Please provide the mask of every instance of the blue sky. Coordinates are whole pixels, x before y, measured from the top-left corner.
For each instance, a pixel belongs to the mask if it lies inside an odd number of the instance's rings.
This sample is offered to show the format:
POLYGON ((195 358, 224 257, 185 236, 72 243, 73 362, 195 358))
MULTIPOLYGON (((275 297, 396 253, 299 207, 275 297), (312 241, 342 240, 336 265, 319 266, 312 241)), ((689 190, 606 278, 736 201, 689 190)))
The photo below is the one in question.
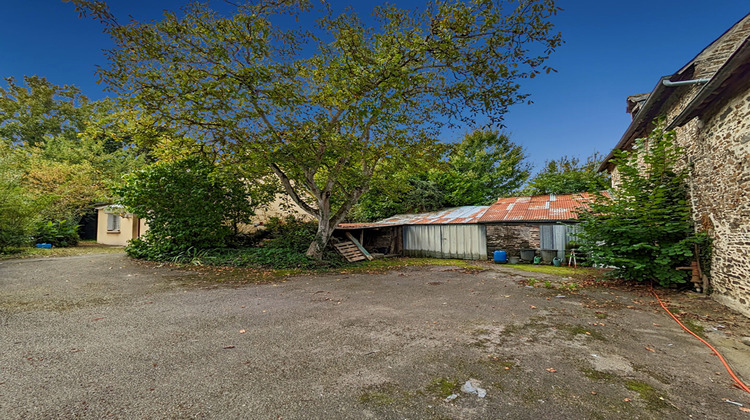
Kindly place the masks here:
MULTIPOLYGON (((596 151, 605 154, 616 144, 631 119, 625 112, 625 100, 628 95, 652 91, 661 76, 675 72, 750 11, 750 3, 744 0, 693 1, 637 0, 622 1, 602 0, 558 0, 558 5, 564 9, 554 20, 565 41, 548 63, 559 72, 526 81, 522 89, 531 94, 534 105, 515 105, 506 116, 506 128, 515 142, 524 146, 531 162, 538 168, 547 160, 564 155, 585 157, 596 151)), ((104 97, 103 86, 96 84, 95 65, 106 66, 103 50, 113 45, 99 24, 90 19, 79 19, 72 4, 54 0, 5 0, 0 7, 0 76, 21 79, 24 74, 46 76, 52 83, 77 85, 92 99, 104 97)), ((108 4, 122 23, 131 15, 138 20, 158 19, 164 9, 175 10, 186 1, 111 0, 108 4)), ((365 15, 372 6, 357 6, 365 15)), ((223 5, 222 0, 212 0, 218 5, 223 5)), ((410 0, 409 7, 420 3, 410 0)), ((452 136, 461 136, 461 130, 452 136)))

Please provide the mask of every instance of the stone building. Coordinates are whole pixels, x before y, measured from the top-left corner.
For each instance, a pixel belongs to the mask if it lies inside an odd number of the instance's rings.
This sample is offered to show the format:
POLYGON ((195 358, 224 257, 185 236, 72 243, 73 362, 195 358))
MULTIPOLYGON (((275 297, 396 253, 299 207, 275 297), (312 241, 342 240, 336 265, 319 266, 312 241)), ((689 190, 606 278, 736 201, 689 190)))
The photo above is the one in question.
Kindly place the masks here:
POLYGON ((557 258, 564 258, 566 247, 578 231, 576 224, 578 216, 576 210, 585 209, 593 198, 589 193, 580 193, 576 194, 524 196, 499 198, 477 221, 486 228, 487 255, 492 255, 495 250, 506 250, 509 255, 518 257, 523 249, 535 250, 538 255, 541 250, 557 250, 557 258))
MULTIPOLYGON (((690 170, 689 188, 694 221, 697 230, 708 232, 714 240, 710 279, 714 298, 724 304, 750 316, 750 191, 750 14, 741 20, 674 74, 663 77, 650 93, 627 97, 627 110, 632 116, 632 122, 614 149, 629 150, 637 138, 646 138, 653 128, 653 120, 665 116, 668 129, 676 130, 676 141, 684 150, 684 162, 690 170)), ((599 169, 611 171, 613 185, 620 183, 617 168, 612 164, 613 150, 599 169)))

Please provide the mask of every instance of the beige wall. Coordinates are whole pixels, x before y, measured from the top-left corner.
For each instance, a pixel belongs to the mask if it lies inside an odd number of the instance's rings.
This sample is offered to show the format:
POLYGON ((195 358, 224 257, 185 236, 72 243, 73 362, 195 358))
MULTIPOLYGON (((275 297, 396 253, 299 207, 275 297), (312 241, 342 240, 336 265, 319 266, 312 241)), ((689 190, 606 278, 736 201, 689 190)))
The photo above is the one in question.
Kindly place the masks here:
POLYGON ((98 209, 97 226, 97 243, 108 245, 112 245, 125 246, 132 239, 144 234, 147 230, 147 226, 144 221, 131 214, 127 213, 120 215, 120 231, 108 231, 108 213, 105 208, 98 209))
POLYGON ((294 216, 299 219, 307 221, 314 221, 314 217, 305 212, 288 196, 284 194, 277 194, 274 201, 264 206, 260 207, 255 210, 255 214, 247 225, 240 225, 239 231, 246 233, 250 233, 255 231, 259 228, 257 227, 267 223, 273 217, 284 218, 288 216, 294 216))

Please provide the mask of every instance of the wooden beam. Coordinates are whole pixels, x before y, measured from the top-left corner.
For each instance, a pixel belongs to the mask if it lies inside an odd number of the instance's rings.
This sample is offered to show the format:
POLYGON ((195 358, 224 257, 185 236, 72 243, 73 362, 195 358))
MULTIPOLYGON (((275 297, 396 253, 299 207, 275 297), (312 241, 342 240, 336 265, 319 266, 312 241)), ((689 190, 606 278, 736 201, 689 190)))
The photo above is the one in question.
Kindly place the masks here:
POLYGON ((373 258, 369 253, 354 237, 351 233, 347 232, 346 231, 346 236, 354 243, 365 256, 368 260, 373 260, 373 258))

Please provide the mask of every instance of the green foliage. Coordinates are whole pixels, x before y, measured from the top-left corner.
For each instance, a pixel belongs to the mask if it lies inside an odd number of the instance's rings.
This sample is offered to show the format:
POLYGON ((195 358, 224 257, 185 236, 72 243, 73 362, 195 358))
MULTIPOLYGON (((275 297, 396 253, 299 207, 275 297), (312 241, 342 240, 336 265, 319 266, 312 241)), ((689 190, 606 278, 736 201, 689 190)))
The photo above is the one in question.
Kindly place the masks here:
POLYGON ((48 243, 55 247, 67 247, 76 246, 80 239, 78 233, 78 229, 79 225, 69 220, 59 220, 57 221, 47 221, 38 223, 35 227, 33 238, 35 243, 48 243))
POLYGON ((242 250, 246 260, 246 264, 254 266, 262 266, 279 269, 290 268, 311 268, 320 267, 322 263, 327 266, 339 266, 343 264, 343 260, 337 254, 325 252, 322 261, 309 258, 305 253, 310 243, 315 237, 317 229, 317 223, 303 221, 291 216, 283 219, 273 218, 266 224, 265 229, 258 234, 261 240, 258 247, 242 250))
POLYGON ((370 189, 360 200, 352 210, 350 217, 353 221, 364 222, 373 221, 389 217, 397 214, 427 212, 442 208, 446 205, 445 195, 440 185, 435 181, 431 179, 428 173, 413 176, 403 172, 394 175, 394 179, 404 179, 401 184, 401 188, 384 188, 377 186, 370 189))
MULTIPOLYGON (((14 169, 10 158, 5 153, 0 153, 0 253, 7 251, 9 248, 27 244, 30 242, 31 227, 35 217, 36 206, 27 191, 22 188, 21 181, 21 172, 14 169)), ((4 146, 0 145, 0 152, 4 146)))
POLYGON ((77 133, 82 132, 91 110, 91 104, 77 87, 66 85, 61 87, 52 84, 43 77, 35 76, 24 76, 25 87, 17 84, 13 78, 5 78, 8 88, 0 88, 0 139, 10 144, 24 144, 32 147, 44 145, 50 138, 63 137, 73 141, 76 137, 77 133))
POLYGON ((451 146, 443 160, 427 170, 415 173, 413 168, 405 168, 393 175, 393 179, 399 180, 401 188, 386 188, 374 187, 364 195, 353 211, 352 219, 358 221, 372 221, 403 213, 413 213, 434 211, 447 207, 489 204, 496 201, 498 197, 507 195, 522 185, 529 176, 529 166, 525 161, 525 156, 522 147, 512 142, 506 134, 493 131, 483 131, 479 130, 466 135, 462 141, 451 146))
MULTIPOLYGON (((338 254, 326 252, 322 261, 315 260, 306 256, 305 252, 310 242, 314 238, 317 228, 317 224, 313 222, 305 222, 290 216, 284 219, 272 218, 264 229, 255 234, 240 247, 234 248, 220 248, 200 250, 193 248, 185 250, 169 259, 175 262, 186 263, 244 267, 279 269, 313 269, 325 267, 337 267, 346 264, 338 254)), ((140 247, 134 251, 139 252, 144 248, 140 247)))
POLYGON ((583 231, 579 238, 583 249, 589 254, 593 263, 615 267, 612 275, 629 280, 644 281, 653 280, 666 287, 687 282, 688 273, 674 268, 688 265, 694 256, 693 245, 699 240, 693 229, 685 180, 688 173, 687 168, 677 166, 682 151, 674 143, 674 131, 664 131, 664 122, 658 122, 657 126, 647 139, 637 141, 632 151, 617 153, 614 162, 620 174, 621 180, 612 198, 599 194, 589 210, 580 214, 583 231))
POLYGON ((125 183, 116 188, 116 192, 121 198, 120 202, 130 211, 147 222, 149 229, 141 238, 130 242, 127 251, 133 257, 154 260, 166 260, 182 255, 190 250, 201 250, 224 247, 231 232, 231 225, 235 222, 240 223, 247 222, 252 213, 247 184, 242 179, 219 175, 215 165, 200 157, 190 157, 173 162, 159 162, 125 176, 125 183), (235 219, 228 222, 230 216, 235 219))
POLYGON ((610 188, 609 174, 605 172, 599 172, 598 168, 604 157, 595 152, 595 154, 587 158, 585 162, 581 162, 578 158, 574 157, 563 156, 557 160, 546 161, 543 169, 532 178, 522 194, 531 195, 554 194, 565 194, 605 190, 610 188))
POLYGON ((489 204, 519 188, 529 178, 530 166, 524 162, 525 156, 522 147, 511 141, 508 135, 494 131, 483 131, 479 130, 466 135, 462 141, 454 145, 448 156, 448 171, 432 175, 445 192, 445 206, 452 207, 489 204))
POLYGON ((100 78, 119 94, 124 106, 185 137, 190 137, 223 154, 241 157, 276 176, 289 196, 320 223, 307 254, 319 259, 334 229, 371 184, 383 181, 392 174, 391 169, 436 160, 435 145, 441 127, 459 122, 471 125, 479 115, 498 125, 510 105, 526 102, 527 95, 520 92, 520 81, 552 70, 543 63, 562 42, 549 21, 558 9, 552 0, 529 0, 521 6, 496 2, 437 2, 426 5, 424 10, 404 10, 388 5, 374 8, 371 19, 361 19, 350 10, 338 15, 329 3, 259 1, 239 4, 235 14, 227 16, 208 9, 205 3, 193 3, 178 13, 167 12, 160 22, 119 24, 102 1, 74 0, 77 10, 101 20, 117 47, 108 52, 109 66, 98 71, 100 78), (294 18, 315 21, 316 27, 300 31, 294 18))
POLYGON ((117 122, 119 118, 112 102, 108 100, 91 102, 73 86, 56 86, 40 76, 24 77, 24 85, 19 85, 11 78, 6 79, 7 89, 0 88, 0 146, 12 159, 13 169, 23 173, 21 187, 27 196, 37 203, 38 217, 43 220, 77 220, 96 203, 108 200, 107 183, 118 179, 124 174, 144 165, 143 151, 134 145, 128 132, 117 122))

